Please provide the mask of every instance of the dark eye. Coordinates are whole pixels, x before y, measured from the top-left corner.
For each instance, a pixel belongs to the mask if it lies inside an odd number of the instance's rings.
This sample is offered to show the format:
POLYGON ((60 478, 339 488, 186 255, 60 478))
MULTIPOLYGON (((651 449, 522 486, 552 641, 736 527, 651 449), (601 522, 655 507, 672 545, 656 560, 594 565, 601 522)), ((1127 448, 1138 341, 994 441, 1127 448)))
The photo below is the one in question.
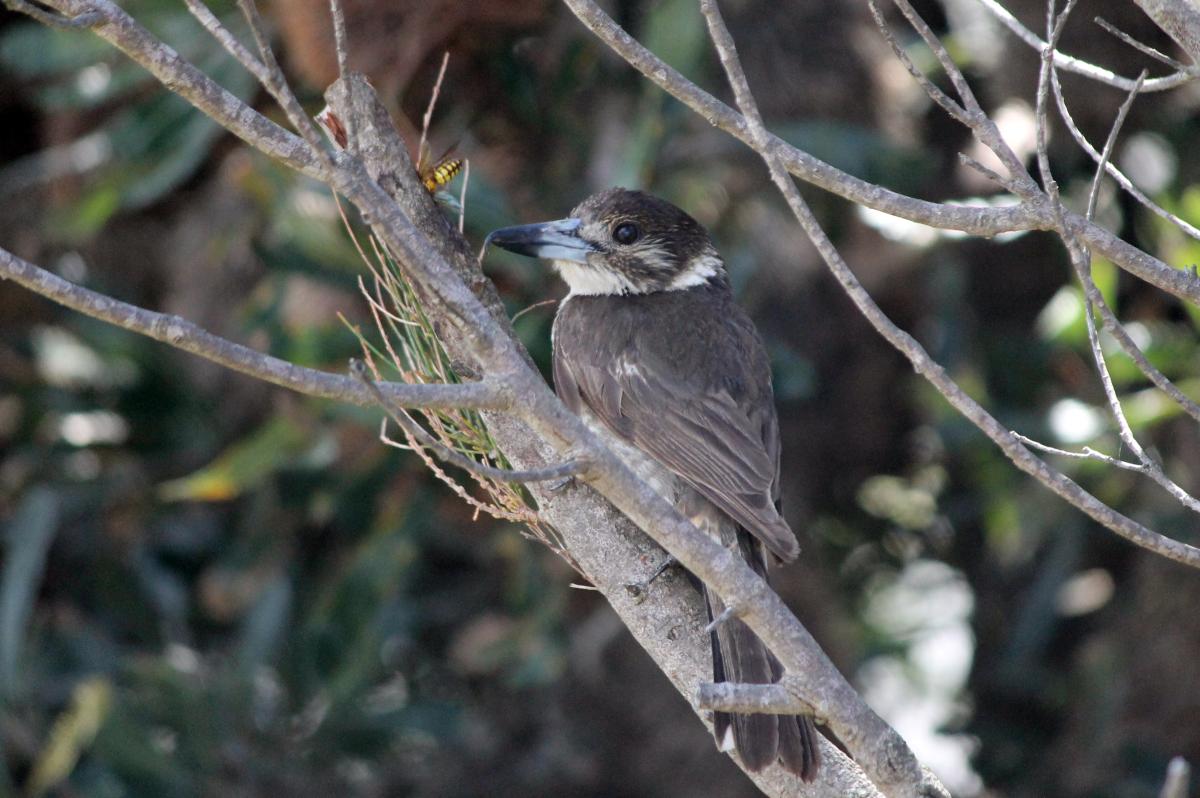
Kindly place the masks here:
POLYGON ((613 239, 619 244, 624 245, 629 245, 637 241, 640 236, 640 230, 634 223, 628 222, 624 222, 619 224, 613 229, 612 234, 613 239))

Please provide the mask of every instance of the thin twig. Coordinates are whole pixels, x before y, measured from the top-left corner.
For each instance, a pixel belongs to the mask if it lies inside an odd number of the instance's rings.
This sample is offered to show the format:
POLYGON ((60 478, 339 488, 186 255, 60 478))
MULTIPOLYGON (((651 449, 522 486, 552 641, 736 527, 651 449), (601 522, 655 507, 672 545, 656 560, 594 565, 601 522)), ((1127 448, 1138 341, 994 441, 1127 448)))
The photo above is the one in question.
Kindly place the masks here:
POLYGON ((1095 460, 1114 467, 1145 474, 1146 470, 1144 465, 1119 459, 1085 446, 1079 451, 1073 451, 1047 445, 1013 430, 1012 434, 1025 445, 1050 454, 1076 459, 1095 460))
POLYGON ((370 393, 379 405, 407 434, 439 459, 484 478, 519 483, 544 482, 582 475, 586 470, 586 463, 581 457, 574 457, 565 462, 542 468, 526 470, 511 470, 489 466, 467 457, 443 444, 431 435, 385 395, 371 376, 361 360, 352 359, 350 369, 352 374, 370 393))
MULTIPOLYGON (((1117 426, 1120 439, 1144 467, 1143 472, 1194 513, 1200 513, 1200 502, 1167 476, 1159 463, 1149 456, 1135 436, 1122 407, 1110 374, 1100 341, 1093 310, 1093 298, 1101 296, 1091 276, 1091 255, 1081 244, 1065 221, 1061 221, 1058 230, 1078 277, 1085 290, 1085 319, 1090 349, 1110 412, 1117 426)), ((1036 120, 1037 128, 1037 159, 1047 193, 1058 216, 1062 219, 1062 202, 1051 171, 1046 143, 1047 109, 1050 79, 1053 66, 1053 52, 1076 0, 1070 0, 1056 19, 1054 15, 1055 0, 1047 0, 1047 48, 1043 53, 1037 92, 1036 120)), ((1107 139, 1104 151, 1092 182, 1087 215, 1089 221, 1095 209, 1095 201, 1106 162, 1115 144, 1120 128, 1137 93, 1137 84, 1123 104, 1107 139)))
MULTIPOLYGON (((1200 230, 1185 220, 1167 211, 1148 197, 1123 173, 1110 161, 1106 166, 1107 173, 1116 180, 1123 189, 1149 210, 1179 228, 1183 233, 1200 241, 1200 230)), ((1100 159, 1100 154, 1079 129, 1066 103, 1061 84, 1056 69, 1051 74, 1051 85, 1060 114, 1066 127, 1079 146, 1097 163, 1100 159)))
POLYGON ((257 45, 261 59, 266 70, 265 80, 260 81, 283 110, 289 121, 304 140, 330 179, 335 171, 333 157, 324 138, 313 121, 303 110, 298 100, 292 91, 273 52, 254 0, 238 0, 238 5, 242 11, 257 45))
POLYGON ((266 66, 244 47, 201 0, 184 0, 188 10, 200 23, 224 48, 237 61, 261 83, 266 86, 270 79, 266 66))
POLYGON ((737 612, 734 606, 731 605, 724 608, 721 613, 710 621, 706 626, 704 630, 706 634, 710 634, 717 630, 720 626, 737 616, 737 612))
MULTIPOLYGON (((1037 200, 1041 198, 1041 193, 1021 160, 1006 142, 994 122, 983 110, 963 74, 937 36, 907 0, 893 0, 893 2, 931 50, 946 73, 960 98, 967 119, 960 119, 980 142, 993 152, 1008 171, 1016 188, 1015 193, 1026 200, 1037 200)), ((883 24, 882 17, 875 11, 877 24, 883 24)), ((921 84, 927 88, 933 85, 926 80, 921 84)))
POLYGON ((958 155, 960 162, 964 165, 976 171, 986 178, 996 183, 998 186, 1015 194, 1017 191, 1017 186, 1011 178, 1002 175, 987 167, 966 153, 960 152, 958 155))
POLYGON ((334 32, 335 48, 340 78, 345 78, 349 71, 348 60, 348 51, 349 47, 344 10, 340 0, 330 0, 330 9, 334 32))
POLYGON ((511 320, 514 324, 519 319, 530 312, 540 307, 557 304, 560 300, 556 299, 549 299, 534 303, 522 309, 512 316, 511 320))
POLYGON ((812 714, 814 707, 791 693, 780 683, 766 684, 727 682, 703 683, 698 686, 693 703, 699 709, 714 711, 750 714, 780 714, 785 715, 812 714))
MULTIPOLYGON (((1139 41, 1110 23, 1102 17, 1098 16, 1093 19, 1098 26, 1140 52, 1170 67, 1178 72, 1187 72, 1189 68, 1181 62, 1165 54, 1154 48, 1139 41)), ((1140 85, 1145 82, 1140 79, 1138 91, 1142 90, 1140 85)))
POLYGON ((1101 182, 1109 162, 1121 129, 1148 73, 1144 69, 1140 74, 1134 88, 1130 91, 1120 107, 1104 146, 1092 182, 1085 217, 1090 221, 1094 219, 1101 182))
POLYGON ((443 55, 439 70, 423 119, 421 132, 417 151, 418 159, 423 159, 427 143, 428 133, 446 72, 450 54, 447 49, 443 55))
POLYGON ((896 39, 875 0, 868 0, 868 6, 878 29, 892 49, 893 53, 910 74, 920 85, 927 95, 949 115, 969 129, 972 125, 972 120, 963 106, 948 96, 943 90, 936 86, 912 60, 906 51, 896 39))
MULTIPOLYGON (((1133 87, 1135 80, 1117 75, 1111 71, 1071 56, 1056 51, 1054 57, 1054 64, 1063 69, 1126 91, 1133 87)), ((1027 28, 997 0, 979 0, 979 2, 1020 39, 1040 53, 1046 49, 1046 42, 1027 28)), ((1192 80, 1197 76, 1190 71, 1148 80, 1143 86, 1142 91, 1149 92, 1160 91, 1175 88, 1192 80)))
POLYGON ((470 177, 470 159, 465 158, 463 162, 463 177, 460 191, 459 204, 458 231, 460 235, 464 234, 465 224, 465 212, 466 198, 470 177))

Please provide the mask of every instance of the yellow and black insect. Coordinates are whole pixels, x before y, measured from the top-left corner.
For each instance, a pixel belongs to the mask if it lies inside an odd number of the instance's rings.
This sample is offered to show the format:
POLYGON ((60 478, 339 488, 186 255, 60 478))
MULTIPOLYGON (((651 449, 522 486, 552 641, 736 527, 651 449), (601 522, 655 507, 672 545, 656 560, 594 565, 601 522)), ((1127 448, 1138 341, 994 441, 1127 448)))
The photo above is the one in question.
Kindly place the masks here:
POLYGON ((432 193, 451 182, 458 173, 462 170, 464 162, 462 158, 442 158, 430 169, 420 171, 420 177, 426 189, 432 193))
POLYGON ((451 146, 437 159, 431 158, 431 151, 428 141, 423 138, 419 149, 416 167, 419 177, 425 187, 429 192, 434 193, 451 182, 464 166, 464 159, 449 156, 456 146, 451 146))

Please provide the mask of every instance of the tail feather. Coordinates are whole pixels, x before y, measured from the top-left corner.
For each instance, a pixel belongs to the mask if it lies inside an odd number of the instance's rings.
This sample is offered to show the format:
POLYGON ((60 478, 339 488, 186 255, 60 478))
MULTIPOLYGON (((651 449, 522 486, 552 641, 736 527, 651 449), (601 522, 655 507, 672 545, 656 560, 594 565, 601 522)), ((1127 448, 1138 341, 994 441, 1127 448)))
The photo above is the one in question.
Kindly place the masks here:
MULTIPOLYGON (((810 782, 815 778, 820 762, 817 731, 810 717, 761 714, 745 714, 717 712, 714 717, 714 733, 720 749, 728 750, 730 741, 736 748, 745 767, 751 771, 759 771, 779 761, 785 769, 810 782)), ((782 676, 782 667, 768 649, 742 621, 731 617, 711 632, 715 682, 758 683, 774 683, 782 676)), ((737 532, 744 553, 754 569, 765 575, 765 566, 749 535, 741 529, 737 532)), ((710 620, 719 616, 725 607, 719 596, 705 588, 704 592, 710 620)))

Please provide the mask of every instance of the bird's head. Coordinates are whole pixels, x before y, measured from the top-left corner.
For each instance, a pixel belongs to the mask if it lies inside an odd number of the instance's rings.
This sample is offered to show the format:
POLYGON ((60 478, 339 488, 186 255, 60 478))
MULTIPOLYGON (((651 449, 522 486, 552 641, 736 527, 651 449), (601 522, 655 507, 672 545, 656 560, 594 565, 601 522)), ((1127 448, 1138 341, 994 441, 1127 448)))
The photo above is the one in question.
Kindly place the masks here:
POLYGON ((586 295, 642 294, 691 288, 711 282, 725 283, 725 267, 703 226, 675 205, 643 192, 614 188, 593 195, 578 205, 567 219, 500 229, 490 233, 486 241, 513 252, 551 260, 573 294, 586 295))

